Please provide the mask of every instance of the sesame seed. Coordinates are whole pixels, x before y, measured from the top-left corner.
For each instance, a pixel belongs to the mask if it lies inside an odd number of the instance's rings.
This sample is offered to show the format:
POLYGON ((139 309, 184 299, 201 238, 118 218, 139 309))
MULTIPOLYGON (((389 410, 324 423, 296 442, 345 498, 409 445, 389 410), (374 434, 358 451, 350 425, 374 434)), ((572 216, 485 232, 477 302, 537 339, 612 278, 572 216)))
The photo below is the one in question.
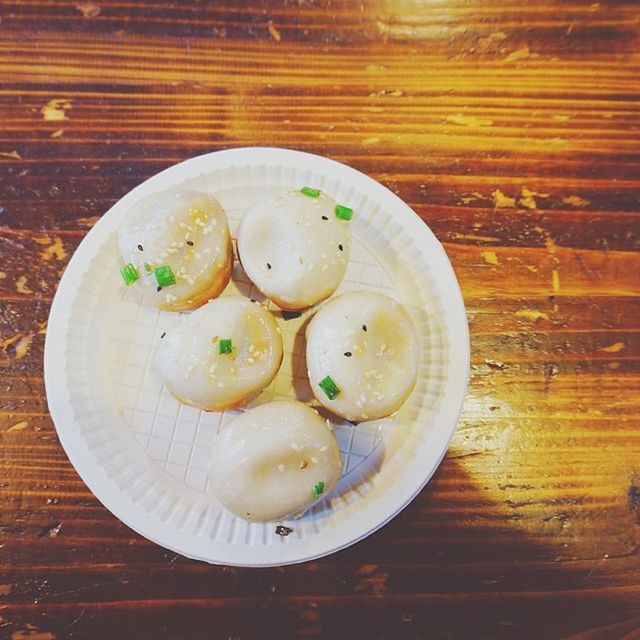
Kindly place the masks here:
POLYGON ((338 247, 339 251, 343 251, 344 249, 342 244, 339 244, 338 247))
POLYGON ((328 270, 328 265, 326 264, 324 264, 321 269, 322 272, 324 272, 328 270))
POLYGON ((345 351, 343 355, 346 357, 350 357, 352 356, 352 352, 348 351, 346 353, 345 351))
POLYGON ((317 464, 318 463, 318 459, 312 455, 311 460, 313 464, 317 464))
POLYGON ((188 241, 187 239, 186 244, 192 247, 194 246, 194 245, 193 241, 189 240, 188 241))
POLYGON ((328 217, 323 215, 322 218, 322 220, 326 220, 324 221, 328 220, 328 217))
POLYGON ((161 286, 157 286, 156 291, 159 292, 163 289, 162 288, 161 286))
POLYGON ((301 449, 300 445, 293 443, 291 445, 290 443, 290 448, 294 450, 295 451, 300 451, 301 449))
POLYGON ((324 445, 320 448, 320 452, 323 452, 328 450, 328 447, 325 445, 324 445))
POLYGON ((362 330, 365 332, 367 332, 367 325, 365 324, 362 325, 362 330))
POLYGON ((283 464, 279 464, 278 467, 278 469, 280 473, 284 473, 285 469, 285 465, 283 464))
POLYGON ((137 245, 138 250, 142 252, 143 250, 143 246, 140 244, 137 245))
POLYGON ((272 267, 271 264, 267 262, 266 265, 266 266, 269 271, 272 267))

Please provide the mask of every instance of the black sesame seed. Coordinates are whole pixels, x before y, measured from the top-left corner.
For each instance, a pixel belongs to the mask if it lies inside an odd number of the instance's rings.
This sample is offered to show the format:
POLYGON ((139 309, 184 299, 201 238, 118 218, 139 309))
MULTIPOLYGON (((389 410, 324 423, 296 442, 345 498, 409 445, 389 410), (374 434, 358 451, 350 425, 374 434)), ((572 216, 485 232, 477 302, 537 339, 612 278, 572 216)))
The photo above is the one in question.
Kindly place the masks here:
POLYGON ((352 355, 352 353, 348 351, 346 352, 344 352, 344 356, 347 357, 351 357, 352 355))
POLYGON ((340 251, 343 251, 343 245, 341 244, 339 244, 338 247, 340 251))
POLYGON ((286 537, 287 536, 293 532, 292 528, 281 525, 277 525, 275 531, 276 534, 280 536, 286 537))
POLYGON ((322 220, 328 220, 328 217, 323 215, 322 218, 322 220))
POLYGON ((365 332, 367 332, 367 325, 365 324, 362 325, 362 330, 365 332))
POLYGON ((302 315, 300 311, 291 311, 283 310, 281 313, 283 319, 287 321, 293 319, 298 318, 302 315))
POLYGON ((143 250, 143 246, 140 244, 137 245, 138 250, 142 252, 143 250))
POLYGON ((161 339, 165 337, 166 336, 166 332, 163 332, 160 337, 161 339))
POLYGON ((194 245, 193 241, 188 240, 187 242, 186 240, 186 244, 190 246, 194 246, 194 245))
POLYGON ((157 286, 157 292, 159 292, 163 289, 162 288, 161 286, 157 286))
POLYGON ((270 263, 266 263, 267 269, 269 269, 269 271, 272 267, 270 263))

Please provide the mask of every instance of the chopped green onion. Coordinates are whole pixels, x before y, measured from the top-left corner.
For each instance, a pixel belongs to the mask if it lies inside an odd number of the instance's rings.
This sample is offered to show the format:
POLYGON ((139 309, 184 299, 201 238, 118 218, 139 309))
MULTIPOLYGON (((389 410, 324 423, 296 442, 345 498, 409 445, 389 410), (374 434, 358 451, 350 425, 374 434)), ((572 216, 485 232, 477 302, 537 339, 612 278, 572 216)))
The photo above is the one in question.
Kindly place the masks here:
POLYGON ((309 197, 316 198, 320 196, 321 192, 319 189, 317 189, 309 187, 302 187, 300 190, 301 193, 309 197))
POLYGON ((230 354, 233 352, 233 348, 232 339, 219 339, 219 354, 230 354))
POLYGON ((353 210, 350 208, 343 205, 337 204, 335 208, 335 214, 339 219, 346 220, 351 220, 353 216, 353 210))
POLYGON ((315 499, 319 497, 320 495, 324 493, 325 485, 326 484, 322 481, 318 481, 312 488, 312 497, 315 499))
POLYGON ((339 388, 330 376, 327 376, 319 382, 319 386, 325 393, 330 400, 334 399, 338 396, 340 392, 339 388))
POLYGON ((131 285, 134 282, 139 278, 139 274, 137 269, 132 263, 128 263, 128 264, 121 268, 120 272, 124 281, 127 286, 131 285))
POLYGON ((154 271, 157 282, 159 286, 164 287, 176 284, 175 274, 169 265, 163 265, 165 266, 156 267, 154 271))

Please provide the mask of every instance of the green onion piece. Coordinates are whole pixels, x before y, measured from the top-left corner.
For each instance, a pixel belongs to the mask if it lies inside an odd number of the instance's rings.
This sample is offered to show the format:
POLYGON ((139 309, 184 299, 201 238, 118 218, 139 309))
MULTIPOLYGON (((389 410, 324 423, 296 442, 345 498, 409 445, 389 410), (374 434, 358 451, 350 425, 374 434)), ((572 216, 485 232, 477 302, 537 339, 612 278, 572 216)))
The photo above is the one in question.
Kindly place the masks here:
POLYGON ((309 187, 302 187, 300 190, 301 193, 309 197, 316 198, 320 196, 321 192, 319 189, 317 189, 309 187))
POLYGON ((137 269, 132 263, 128 263, 128 264, 121 268, 120 272, 124 281, 127 286, 131 285, 134 282, 139 278, 139 274, 137 269))
POLYGON ((318 481, 312 488, 312 497, 315 499, 319 497, 320 495, 324 493, 325 485, 326 484, 322 481, 318 481))
POLYGON ((233 352, 233 348, 232 339, 219 339, 219 354, 230 354, 233 352))
POLYGON ((351 220, 353 216, 353 210, 350 208, 343 205, 338 204, 335 208, 335 214, 339 219, 346 220, 351 220))
POLYGON ((163 265, 165 266, 156 267, 154 271, 157 283, 159 286, 164 287, 176 284, 175 274, 169 265, 163 265))
POLYGON ((330 376, 327 376, 319 382, 319 386, 325 393, 330 400, 334 399, 338 396, 340 392, 339 388, 330 376))

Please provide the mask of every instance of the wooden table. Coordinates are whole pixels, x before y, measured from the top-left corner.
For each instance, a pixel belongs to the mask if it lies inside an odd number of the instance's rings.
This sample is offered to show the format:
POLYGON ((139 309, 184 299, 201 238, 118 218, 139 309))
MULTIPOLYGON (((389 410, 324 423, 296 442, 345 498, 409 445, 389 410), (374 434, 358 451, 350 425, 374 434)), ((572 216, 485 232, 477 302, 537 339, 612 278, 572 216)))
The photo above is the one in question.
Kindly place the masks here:
POLYGON ((0 420, 0 637, 14 640, 304 637, 416 639, 567 638, 587 640, 640 637, 640 559, 638 553, 640 501, 640 112, 639 6, 631 2, 482 2, 478 0, 249 3, 27 0, 2 3, 0 29, 0 298, 2 414, 0 420), (444 244, 462 285, 472 338, 472 374, 464 411, 449 453, 432 482, 404 512, 382 530, 352 548, 316 562, 281 569, 249 570, 210 566, 185 559, 140 538, 106 511, 79 479, 58 442, 44 396, 42 358, 48 311, 58 280, 78 243, 104 211, 139 182, 173 163, 204 152, 245 145, 272 145, 308 150, 347 162, 390 187, 421 215, 444 244))

